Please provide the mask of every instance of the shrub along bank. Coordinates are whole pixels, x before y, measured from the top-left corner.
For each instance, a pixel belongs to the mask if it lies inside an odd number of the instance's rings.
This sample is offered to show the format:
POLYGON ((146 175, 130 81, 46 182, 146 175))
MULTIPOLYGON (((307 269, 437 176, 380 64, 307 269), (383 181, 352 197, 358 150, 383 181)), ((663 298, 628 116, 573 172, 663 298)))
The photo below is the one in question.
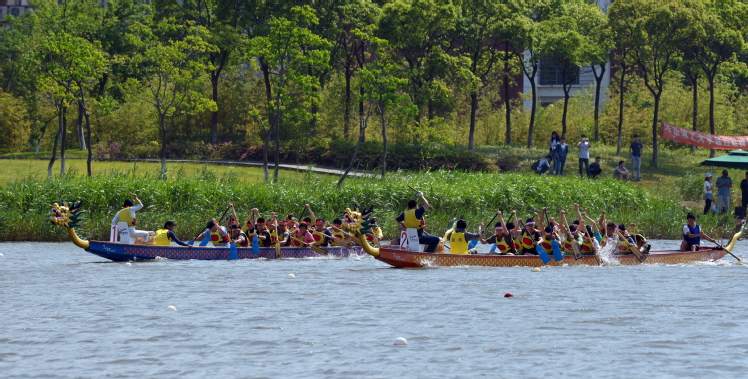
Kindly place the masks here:
MULTIPOLYGON (((644 190, 623 182, 607 179, 592 181, 567 177, 561 178, 522 173, 492 174, 444 170, 390 175, 384 181, 374 178, 349 178, 339 190, 335 186, 336 179, 309 173, 298 179, 290 179, 270 184, 249 183, 228 175, 218 176, 210 170, 203 170, 199 175, 162 180, 154 176, 112 171, 99 176, 89 177, 64 176, 48 180, 27 179, 11 182, 0 191, 0 241, 63 241, 68 239, 64 229, 49 224, 50 206, 54 202, 83 200, 88 219, 79 230, 79 235, 89 239, 108 240, 110 220, 130 191, 138 193, 146 207, 138 213, 138 227, 147 231, 161 228, 167 219, 178 222, 177 234, 182 238, 188 239, 199 232, 208 218, 221 214, 229 202, 234 203, 240 218, 246 217, 252 207, 257 207, 265 216, 271 211, 284 215, 290 213, 299 214, 305 203, 310 204, 317 217, 331 220, 339 215, 346 207, 374 205, 375 214, 387 237, 395 237, 398 233, 394 219, 414 196, 408 185, 423 191, 432 208, 427 214, 426 231, 441 235, 449 219, 455 216, 466 219, 470 230, 475 230, 478 221, 488 222, 497 209, 509 214, 513 208, 524 218, 546 206, 553 216, 561 209, 572 210, 572 203, 578 203, 594 218, 598 218, 602 210, 607 210, 609 219, 619 223, 637 222, 639 231, 651 238, 680 238, 687 211, 674 201, 650 197, 644 190)), ((704 229, 718 235, 725 235, 726 228, 732 228, 732 221, 727 218, 704 218, 698 220, 704 229)))

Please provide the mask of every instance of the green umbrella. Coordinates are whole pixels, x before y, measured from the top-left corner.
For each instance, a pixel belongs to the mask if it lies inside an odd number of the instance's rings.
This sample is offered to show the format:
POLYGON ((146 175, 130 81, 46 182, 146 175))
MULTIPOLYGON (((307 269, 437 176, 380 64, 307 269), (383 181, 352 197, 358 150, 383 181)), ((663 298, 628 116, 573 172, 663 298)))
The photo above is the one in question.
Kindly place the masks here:
POLYGON ((731 168, 737 169, 748 170, 748 151, 740 150, 732 150, 734 151, 729 151, 727 155, 717 157, 708 159, 702 162, 701 161, 701 165, 708 166, 713 166, 731 168))

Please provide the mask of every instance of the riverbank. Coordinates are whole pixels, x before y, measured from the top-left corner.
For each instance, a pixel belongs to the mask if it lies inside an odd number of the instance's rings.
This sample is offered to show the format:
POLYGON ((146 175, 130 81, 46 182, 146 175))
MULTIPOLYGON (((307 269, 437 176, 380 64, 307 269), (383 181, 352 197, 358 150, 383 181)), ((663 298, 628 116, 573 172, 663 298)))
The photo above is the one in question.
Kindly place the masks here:
MULTIPOLYGON (((560 209, 572 210, 572 203, 578 203, 596 219, 602 210, 607 210, 609 219, 618 223, 638 223, 638 231, 651 238, 679 238, 687 210, 674 200, 657 197, 631 184, 607 178, 592 181, 575 177, 540 176, 522 172, 501 174, 448 171, 408 173, 392 173, 383 181, 372 177, 350 178, 339 189, 335 187, 337 176, 287 172, 277 183, 265 184, 250 174, 237 175, 237 168, 205 166, 194 172, 176 170, 165 180, 161 180, 157 172, 135 165, 129 169, 120 171, 114 169, 89 177, 71 174, 48 179, 31 176, 8 182, 0 191, 0 241, 60 241, 68 239, 64 229, 49 224, 50 204, 63 201, 84 201, 83 209, 89 213, 78 234, 89 239, 108 239, 109 222, 130 191, 138 193, 146 206, 138 215, 139 227, 145 230, 158 230, 168 218, 178 223, 177 235, 186 240, 201 230, 207 219, 221 214, 228 203, 235 203, 240 218, 245 218, 254 206, 267 216, 271 211, 281 214, 300 214, 305 203, 310 204, 317 217, 329 220, 339 216, 346 207, 375 205, 375 213, 388 239, 398 234, 394 219, 414 195, 408 185, 423 191, 433 208, 427 212, 427 232, 441 235, 450 217, 457 216, 468 220, 469 230, 475 230, 479 221, 489 222, 496 209, 508 213, 515 208, 523 218, 545 206, 555 216, 560 209)), ((703 228, 718 236, 726 236, 735 224, 729 216, 719 217, 702 217, 699 221, 703 228)))

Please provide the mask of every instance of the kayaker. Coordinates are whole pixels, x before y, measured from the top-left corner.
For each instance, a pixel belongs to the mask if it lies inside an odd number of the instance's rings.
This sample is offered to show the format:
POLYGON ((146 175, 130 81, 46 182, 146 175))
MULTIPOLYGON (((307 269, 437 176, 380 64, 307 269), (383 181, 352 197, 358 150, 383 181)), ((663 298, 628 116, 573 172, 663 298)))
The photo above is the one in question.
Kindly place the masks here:
POLYGON ((292 246, 297 247, 301 247, 302 245, 309 246, 315 243, 315 240, 313 236, 308 230, 308 223, 304 222, 299 223, 299 227, 291 232, 294 238, 291 239, 292 246))
POLYGON ((487 242, 481 235, 483 224, 482 222, 478 224, 478 233, 472 233, 466 232, 467 223, 464 219, 460 219, 456 222, 454 230, 447 232, 446 239, 450 241, 450 254, 477 254, 477 248, 468 249, 468 243, 473 240, 478 240, 485 245, 487 242))
POLYGON ((150 232, 134 229, 137 224, 136 216, 136 212, 143 208, 143 204, 135 193, 129 192, 138 203, 139 204, 133 207, 133 201, 129 199, 126 199, 123 204, 123 209, 117 212, 112 220, 111 226, 115 226, 120 222, 126 222, 128 227, 128 232, 132 241, 136 241, 137 237, 141 239, 141 243, 144 244, 147 242, 150 232))
POLYGON ((687 251, 698 251, 700 248, 700 239, 703 238, 711 242, 716 243, 713 239, 705 235, 701 232, 700 225, 696 223, 696 216, 692 213, 687 213, 687 224, 683 228, 683 240, 681 244, 680 251, 684 252, 687 251))
POLYGON ((191 248, 192 246, 178 239, 174 232, 174 229, 176 225, 173 220, 165 221, 164 228, 156 231, 155 244, 161 246, 166 246, 170 245, 170 242, 173 241, 181 246, 187 246, 191 248))
POLYGON ((440 241, 439 237, 424 232, 425 221, 423 217, 426 210, 430 209, 430 205, 423 195, 419 190, 416 194, 423 202, 423 206, 419 207, 417 200, 409 200, 407 205, 408 209, 400 214, 396 219, 398 223, 400 230, 404 231, 408 228, 412 228, 417 229, 417 233, 419 238, 419 244, 425 245, 424 252, 430 253, 435 251, 440 241))
POLYGON ((195 240, 198 241, 202 240, 204 238, 209 238, 215 247, 228 247, 230 241, 228 233, 225 228, 218 223, 215 219, 212 219, 207 222, 206 226, 206 230, 196 237, 195 240))

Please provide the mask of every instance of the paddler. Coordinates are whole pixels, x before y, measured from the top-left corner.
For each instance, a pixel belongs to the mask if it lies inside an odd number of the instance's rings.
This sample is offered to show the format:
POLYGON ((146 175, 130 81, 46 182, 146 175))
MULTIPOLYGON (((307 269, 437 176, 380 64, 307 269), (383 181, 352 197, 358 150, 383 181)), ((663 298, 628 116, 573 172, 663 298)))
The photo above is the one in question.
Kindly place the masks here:
POLYGON ((156 231, 155 244, 161 246, 166 246, 170 245, 170 242, 173 241, 177 244, 181 246, 187 246, 191 248, 192 246, 178 239, 174 232, 174 229, 176 225, 174 221, 169 220, 164 223, 164 228, 156 231))
POLYGON ((250 245, 249 240, 246 235, 237 224, 232 224, 229 228, 231 233, 231 237, 235 244, 240 247, 249 247, 250 245))
POLYGON ((514 234, 518 236, 516 240, 519 247, 519 253, 526 255, 538 255, 536 248, 537 243, 542 237, 540 230, 544 229, 541 218, 545 215, 546 208, 542 208, 541 217, 538 216, 537 212, 533 212, 533 217, 527 218, 523 227, 521 229, 519 225, 515 226, 514 234), (537 223, 539 229, 536 229, 536 219, 537 223))
MULTIPOLYGON (((516 247, 517 247, 510 232, 515 228, 514 223, 505 223, 503 216, 501 211, 497 211, 497 216, 499 217, 499 221, 494 225, 495 234, 490 237, 486 240, 486 243, 491 244, 495 244, 498 250, 500 255, 514 255, 518 253, 516 247)), ((516 211, 512 211, 512 215, 516 222, 516 211)))
MULTIPOLYGON (((281 246, 290 246, 291 241, 290 237, 290 233, 287 230, 287 225, 285 221, 279 221, 278 223, 277 238, 279 241, 281 246)), ((291 221, 295 222, 295 218, 291 221)), ((273 240, 273 244, 277 241, 273 240)))
POLYGON ((309 246, 315 243, 315 240, 312 234, 308 230, 308 224, 305 222, 300 222, 298 228, 292 231, 291 234, 294 238, 291 239, 292 246, 296 247, 309 246))
MULTIPOLYGON (((574 207, 577 213, 578 219, 578 224, 577 229, 580 233, 581 241, 579 245, 580 251, 583 255, 595 255, 599 251, 600 247, 597 237, 591 226, 585 224, 586 213, 581 212, 579 205, 575 202, 574 207)), ((596 229, 597 227, 593 221, 592 223, 596 229)), ((596 233, 599 237, 599 232, 596 233)))
POLYGON ((560 230, 562 234, 562 242, 561 247, 565 255, 574 255, 574 248, 573 242, 575 241, 579 244, 581 249, 582 240, 578 222, 577 224, 573 223, 567 227, 567 222, 565 216, 566 212, 562 210, 560 213, 560 230))
MULTIPOLYGON (((616 228, 623 235, 625 239, 618 238, 617 248, 618 254, 634 254, 631 250, 631 245, 636 246, 639 251, 643 254, 648 254, 649 252, 648 243, 644 246, 639 247, 636 243, 634 238, 630 234, 623 224, 619 224, 616 228)), ((632 224, 632 227, 635 227, 635 224, 632 224)))
MULTIPOLYGON (((333 218, 333 224, 328 230, 330 233, 330 235, 340 239, 349 240, 350 238, 344 233, 342 228, 343 226, 343 222, 341 218, 333 218)), ((340 246, 338 243, 332 242, 332 246, 340 246)))
POLYGON ((331 232, 326 228, 326 223, 324 219, 315 219, 315 224, 314 229, 312 232, 313 237, 317 246, 328 246, 330 243, 330 238, 327 236, 332 236, 331 232))
POLYGON ((687 251, 698 251, 700 248, 700 239, 703 238, 711 242, 716 243, 713 239, 703 234, 701 231, 700 225, 696 223, 696 216, 692 213, 687 213, 687 224, 683 228, 683 240, 681 244, 680 251, 684 252, 687 251))
POLYGON ((265 219, 262 217, 258 217, 255 226, 255 232, 258 238, 258 242, 261 247, 268 247, 272 246, 272 238, 266 227, 265 219))
POLYGON ((424 232, 425 221, 423 217, 426 210, 430 209, 430 206, 420 190, 415 194, 423 201, 423 206, 419 207, 417 200, 409 200, 407 205, 408 209, 400 214, 396 219, 398 223, 400 230, 404 231, 408 228, 412 228, 417 229, 419 240, 419 244, 424 244, 425 246, 424 252, 434 252, 440 241, 439 237, 424 232))
POLYGON ((468 249, 468 243, 473 240, 478 240, 485 245, 487 242, 481 235, 483 224, 482 222, 478 224, 478 233, 472 233, 466 232, 467 222, 462 219, 458 219, 455 225, 455 229, 447 232, 446 239, 450 241, 450 254, 477 254, 477 248, 468 249))
POLYGON ((136 241, 139 237, 141 239, 141 243, 145 244, 147 241, 150 233, 146 231, 136 230, 135 227, 137 225, 136 214, 135 212, 143 208, 143 204, 135 193, 129 192, 138 203, 138 205, 134 206, 132 200, 126 199, 123 204, 123 208, 115 214, 111 224, 113 226, 117 225, 120 222, 126 222, 128 227, 128 232, 132 241, 136 241))
POLYGON ((204 238, 209 238, 215 247, 228 247, 230 241, 228 233, 225 228, 218 223, 215 219, 212 219, 207 222, 206 226, 206 230, 204 231, 195 238, 196 241, 200 241, 204 238))
POLYGON ((371 225, 370 229, 372 233, 365 234, 367 241, 375 243, 376 247, 380 245, 380 242, 383 238, 383 234, 380 227, 376 224, 377 220, 376 218, 372 217, 369 221, 371 225))

